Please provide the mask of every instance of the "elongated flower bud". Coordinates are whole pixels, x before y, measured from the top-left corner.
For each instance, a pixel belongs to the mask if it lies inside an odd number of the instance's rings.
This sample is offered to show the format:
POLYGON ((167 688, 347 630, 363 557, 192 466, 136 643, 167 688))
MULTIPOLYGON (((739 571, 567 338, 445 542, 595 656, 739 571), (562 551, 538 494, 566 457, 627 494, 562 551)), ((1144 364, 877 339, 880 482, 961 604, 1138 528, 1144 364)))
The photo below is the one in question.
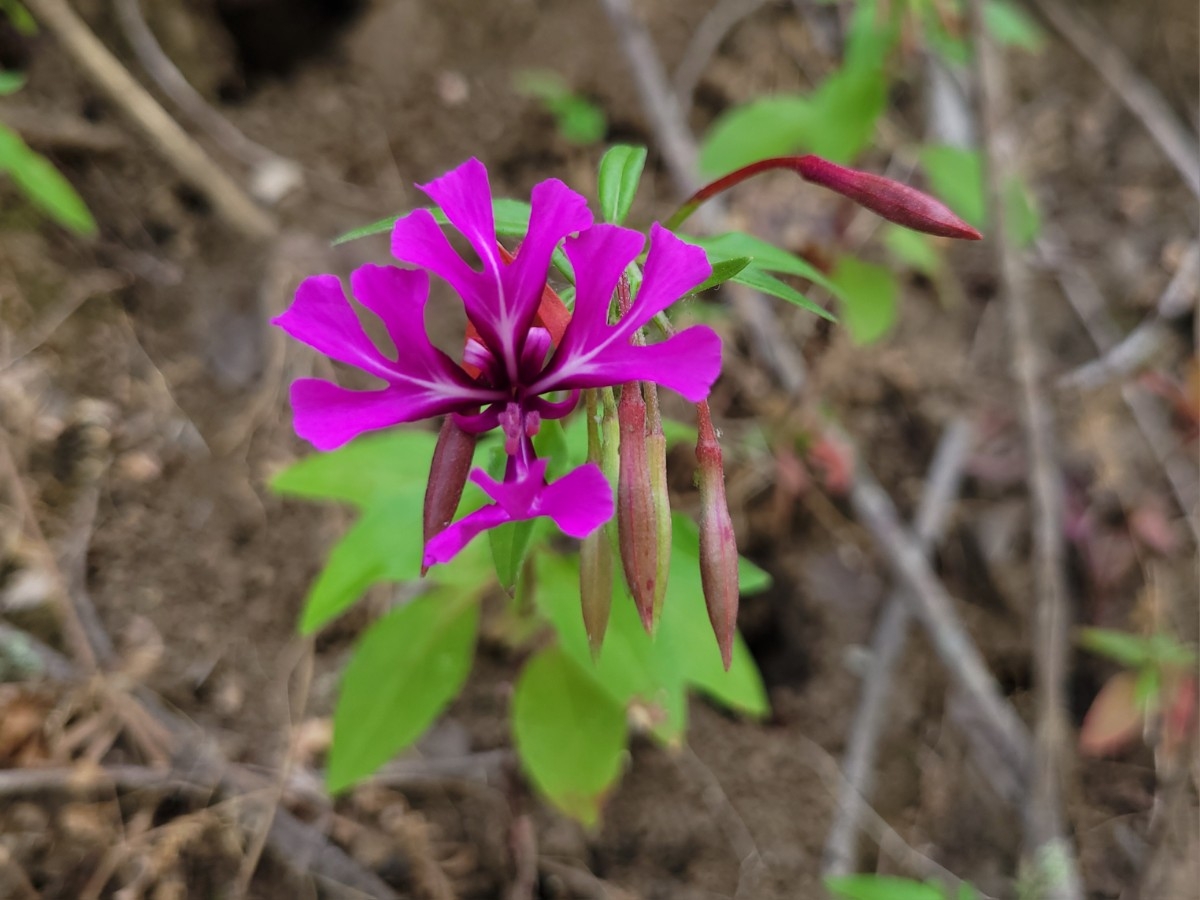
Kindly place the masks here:
POLYGON ((653 605, 653 626, 657 628, 665 599, 671 562, 672 530, 671 510, 666 465, 667 442, 663 430, 656 386, 647 381, 643 386, 647 407, 647 453, 652 501, 654 510, 657 565, 653 605))
MULTIPOLYGON (((424 500, 423 537, 425 543, 449 526, 458 507, 470 469, 477 438, 474 434, 466 432, 455 423, 452 416, 447 416, 440 431, 433 456, 424 500)), ((425 574, 427 567, 423 566, 421 575, 425 574)))
POLYGON ((618 410, 620 427, 619 472, 617 503, 618 544, 626 581, 647 633, 653 630, 655 591, 658 573, 658 546, 654 500, 647 453, 646 406, 638 382, 629 382, 622 389, 618 410))
POLYGON ((699 433, 696 451, 698 466, 698 480, 701 502, 699 546, 702 586, 710 621, 719 646, 723 664, 727 671, 730 667, 735 633, 739 598, 738 581, 738 556, 735 537, 726 498, 722 456, 706 401, 697 405, 699 433))
MULTIPOLYGON (((613 594, 613 572, 612 541, 604 529, 598 529, 584 539, 580 551, 580 586, 582 614, 589 645, 594 659, 598 657, 608 624, 613 594)), ((591 389, 585 392, 587 416, 588 462, 603 464, 604 450, 601 429, 601 409, 597 390, 591 389)))
POLYGON ((796 170, 807 181, 821 185, 854 201, 865 208, 896 224, 924 233, 956 239, 978 240, 983 237, 978 231, 963 221, 944 205, 930 196, 910 186, 883 176, 842 166, 813 155, 798 157, 795 163, 796 170))

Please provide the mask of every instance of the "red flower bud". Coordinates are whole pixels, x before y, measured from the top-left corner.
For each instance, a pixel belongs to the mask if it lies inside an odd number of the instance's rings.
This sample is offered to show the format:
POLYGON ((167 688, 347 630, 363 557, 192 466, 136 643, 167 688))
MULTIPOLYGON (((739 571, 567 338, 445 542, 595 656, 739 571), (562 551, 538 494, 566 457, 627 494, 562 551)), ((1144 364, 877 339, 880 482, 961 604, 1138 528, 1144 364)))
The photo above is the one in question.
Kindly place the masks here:
POLYGON ((722 456, 706 401, 697 405, 699 432, 696 450, 698 465, 698 483, 701 500, 699 547, 702 587, 711 624, 719 646, 724 667, 728 671, 731 662, 739 599, 737 546, 726 498, 722 456))
POLYGON ((883 176, 842 166, 813 155, 805 155, 794 160, 794 169, 807 181, 827 187, 890 221, 913 230, 944 237, 972 240, 980 240, 982 236, 978 231, 963 221, 944 205, 930 196, 914 188, 883 176))
MULTIPOLYGON (((458 507, 471 465, 477 438, 456 425, 452 416, 447 416, 440 431, 431 463, 430 472, 424 500, 423 535, 425 543, 449 526, 458 507)), ((423 565, 421 575, 428 569, 423 565)))
POLYGON ((638 382, 630 382, 623 386, 618 407, 620 433, 617 508, 618 543, 626 581, 646 631, 652 633, 654 622, 654 604, 658 574, 658 546, 655 509, 647 451, 646 420, 646 406, 638 382))

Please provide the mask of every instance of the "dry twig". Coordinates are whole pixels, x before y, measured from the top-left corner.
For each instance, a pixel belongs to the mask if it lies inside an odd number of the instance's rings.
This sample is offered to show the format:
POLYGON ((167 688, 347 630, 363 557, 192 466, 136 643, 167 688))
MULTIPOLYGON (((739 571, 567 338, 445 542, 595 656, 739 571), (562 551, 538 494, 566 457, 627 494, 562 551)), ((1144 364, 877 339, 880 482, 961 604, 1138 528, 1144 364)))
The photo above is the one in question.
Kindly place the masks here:
POLYGON ((1200 198, 1200 153, 1197 136, 1179 121, 1156 89, 1133 68, 1120 51, 1087 18, 1078 4, 1067 5, 1055 0, 1035 0, 1035 5, 1059 32, 1087 62, 1091 64, 1146 128, 1196 196, 1200 198))
POLYGON ((261 240, 272 237, 278 230, 274 220, 250 198, 234 180, 202 149, 122 66, 116 58, 99 40, 65 0, 27 0, 26 5, 43 26, 55 36, 75 62, 105 95, 139 128, 162 158, 185 180, 209 199, 215 211, 232 227, 246 237, 261 240))
MULTIPOLYGON (((856 838, 859 831, 863 805, 869 804, 874 790, 874 772, 877 746, 885 723, 894 673, 903 653, 912 616, 910 604, 898 589, 885 602, 871 645, 871 663, 863 679, 862 699, 855 715, 842 762, 843 780, 838 793, 838 804, 823 855, 822 870, 826 876, 847 875, 854 871, 856 838)), ((957 497, 965 462, 971 447, 971 426, 965 419, 959 418, 947 425, 934 457, 914 522, 915 535, 924 552, 940 538, 947 517, 957 497)))
POLYGON ((696 88, 710 61, 732 29, 763 6, 766 0, 718 0, 693 31, 690 42, 681 60, 677 66, 673 77, 674 93, 684 117, 692 107, 696 88))
POLYGON ((984 26, 982 0, 971 0, 970 11, 989 212, 1000 277, 1000 294, 1008 319, 1013 374, 1017 382, 1019 406, 1027 441, 1033 509, 1035 609, 1033 624, 1034 684, 1037 704, 1032 766, 1024 814, 1027 851, 1048 875, 1047 854, 1057 857, 1052 884, 1047 884, 1047 900, 1082 900, 1083 890, 1074 851, 1065 834, 1062 807, 1064 758, 1069 737, 1066 703, 1069 622, 1061 480, 1056 453, 1054 416, 1043 387, 1041 351, 1035 337, 1034 316, 1030 305, 1028 268, 1018 248, 1009 241, 1003 191, 1015 169, 1006 136, 1001 130, 1003 81, 1000 63, 984 26))

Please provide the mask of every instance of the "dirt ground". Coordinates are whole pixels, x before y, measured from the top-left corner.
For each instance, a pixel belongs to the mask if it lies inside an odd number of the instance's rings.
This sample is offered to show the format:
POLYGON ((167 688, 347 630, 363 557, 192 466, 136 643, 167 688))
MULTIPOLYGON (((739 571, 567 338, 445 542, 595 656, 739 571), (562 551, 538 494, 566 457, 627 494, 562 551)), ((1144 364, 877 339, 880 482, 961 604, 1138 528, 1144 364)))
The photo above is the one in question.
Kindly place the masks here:
MULTIPOLYGON (((28 69, 28 88, 0 106, 0 121, 30 121, 29 140, 62 168, 95 212, 101 236, 80 241, 42 222, 0 181, 0 429, 20 481, 0 475, 0 621, 73 655, 55 613, 56 573, 88 598, 113 645, 100 664, 177 722, 205 752, 238 768, 245 792, 213 788, 210 774, 115 787, 87 772, 160 763, 145 748, 171 744, 73 657, 78 678, 29 680, 0 675, 0 774, 35 773, 0 785, 0 897, 260 897, 356 896, 256 840, 277 803, 404 897, 804 898, 821 896, 820 865, 838 790, 836 767, 860 693, 859 669, 889 582, 888 570, 842 494, 816 486, 792 491, 782 469, 825 410, 834 411, 904 515, 912 515, 943 428, 965 414, 982 434, 936 564, 966 624, 1019 712, 1030 713, 1032 582, 1025 460, 990 247, 953 247, 954 293, 915 277, 906 281, 897 331, 866 351, 798 310, 777 309, 779 326, 805 353, 806 385, 789 397, 734 317, 722 319, 727 369, 714 397, 730 461, 730 494, 743 551, 775 576, 769 592, 744 599, 741 626, 767 682, 774 714, 765 724, 744 721, 695 700, 687 752, 675 754, 639 739, 599 829, 589 834, 535 800, 513 766, 505 713, 521 650, 485 640, 469 685, 406 768, 331 804, 314 790, 340 670, 356 637, 388 598, 375 595, 318 636, 311 669, 295 626, 305 592, 347 514, 274 497, 264 486, 271 474, 309 450, 291 432, 285 384, 320 364, 266 327, 301 277, 387 257, 383 236, 330 247, 333 235, 421 202, 413 186, 472 154, 487 162, 496 188, 515 197, 552 175, 592 195, 599 149, 565 143, 548 115, 512 88, 512 73, 532 66, 553 70, 606 111, 609 140, 650 144, 651 170, 632 216, 638 223, 666 213, 675 197, 628 67, 600 4, 575 0, 292 0, 162 0, 142 4, 164 49, 198 90, 248 135, 301 166, 304 184, 276 205, 282 236, 262 244, 237 235, 149 149, 48 34, 27 38, 0 24, 0 63, 28 69), (73 764, 72 781, 38 781, 37 771, 73 764), (748 838, 764 865, 740 867, 748 838), (298 736, 286 779, 278 774, 290 738, 298 736)), ((1140 123, 1074 51, 1053 34, 1048 51, 1012 63, 1022 161, 1048 224, 1100 287, 1123 333, 1151 311, 1197 233, 1197 203, 1140 123)), ((1196 549, 1171 491, 1114 386, 1088 392, 1053 390, 1069 509, 1089 529, 1070 548, 1075 623, 1135 629, 1156 609, 1184 636, 1196 635, 1196 549)), ((993 897, 1011 896, 1022 836, 1020 813, 991 792, 963 734, 970 726, 924 636, 915 636, 896 679, 872 806, 908 844, 993 897)), ((1194 786, 1186 772, 1167 834, 1151 826, 1164 790, 1152 752, 1139 746, 1103 760, 1071 755, 1068 813, 1090 900, 1116 900, 1158 859, 1146 900, 1186 900, 1199 882, 1194 786)), ((691 123, 698 133, 720 110, 766 91, 801 89, 826 68, 810 4, 767 3, 731 30, 700 81, 691 123)), ((1191 0, 1089 3, 1107 34, 1190 127, 1196 128, 1198 11, 1191 0)), ((820 245, 835 206, 796 180, 776 179, 738 191, 729 211, 749 228, 801 252, 820 245)), ((1031 286, 1053 377, 1096 355, 1049 268, 1037 269, 1031 286)), ((678 62, 710 3, 652 0, 637 4, 669 69, 678 62)), ((898 87, 880 149, 861 163, 878 170, 894 148, 921 135, 923 88, 917 78, 898 87)), ((1195 364, 1192 313, 1178 321, 1153 370, 1182 384, 1195 364)), ((74 5, 138 78, 149 85, 107 2, 82 0, 74 5)), ((1072 725, 1077 726, 1112 666, 1082 654, 1071 665, 1072 725)), ((1195 461, 1184 410, 1172 420, 1173 451, 1195 461)), ((863 870, 900 871, 894 860, 864 838, 863 870)), ((203 134, 200 141, 241 181, 248 167, 203 134)), ((1147 394, 1166 417, 1170 400, 1147 394)))

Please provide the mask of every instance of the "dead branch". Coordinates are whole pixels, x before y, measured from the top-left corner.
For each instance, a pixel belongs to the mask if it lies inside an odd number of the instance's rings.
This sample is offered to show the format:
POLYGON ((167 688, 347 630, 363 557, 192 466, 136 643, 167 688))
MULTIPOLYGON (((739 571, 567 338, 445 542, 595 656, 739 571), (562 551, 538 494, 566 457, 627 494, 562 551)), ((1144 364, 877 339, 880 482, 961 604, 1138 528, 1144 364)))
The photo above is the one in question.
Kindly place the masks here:
POLYGON ((1103 34, 1087 17, 1078 4, 1067 5, 1054 0, 1034 0, 1035 5, 1052 25, 1113 89, 1130 110, 1142 123, 1195 195, 1200 198, 1200 154, 1197 136, 1179 121, 1154 86, 1136 71, 1116 46, 1105 38, 1103 34))
POLYGON ((1041 867, 1055 876, 1045 896, 1051 900, 1082 900, 1083 890, 1074 851, 1065 833, 1062 805, 1065 755, 1070 734, 1066 711, 1067 667, 1070 644, 1061 476, 1058 464, 1053 413, 1042 385, 1042 352, 1035 336, 1033 311, 1030 305, 1028 268, 1021 253, 1009 240, 1003 190, 1016 169, 1006 133, 1001 133, 1005 83, 999 61, 984 24, 982 0, 972 0, 969 7, 975 56, 980 125, 990 221, 999 272, 1001 301, 1007 313, 1013 371, 1028 451, 1033 509, 1035 609, 1032 632, 1036 715, 1032 765, 1025 808, 1026 851, 1036 863, 1043 864, 1047 853, 1057 856, 1061 865, 1041 867))
MULTIPOLYGON (((1131 383, 1122 385, 1121 395, 1156 460, 1162 468, 1195 542, 1200 545, 1200 487, 1194 457, 1189 457, 1178 438, 1174 435, 1166 416, 1144 389, 1131 383)), ((1062 236, 1050 231, 1038 242, 1038 250, 1044 262, 1050 266, 1064 295, 1080 319, 1093 343, 1103 353, 1119 341, 1119 331, 1109 315, 1102 292, 1085 268, 1069 256, 1062 236)))
POLYGON ((229 153, 253 169, 252 188, 260 200, 267 203, 277 202, 303 180, 299 165, 249 138, 208 103, 192 86, 163 50, 143 17, 140 0, 114 0, 118 23, 141 65, 164 93, 197 126, 206 132, 229 153))
POLYGON ((726 37, 739 23, 754 14, 767 0, 718 0, 693 31, 689 44, 675 70, 673 80, 674 94, 685 117, 693 105, 695 91, 704 71, 726 37))
MULTIPOLYGON (((870 803, 874 788, 876 752, 885 721, 895 672, 905 648, 912 616, 910 604, 898 589, 885 602, 871 645, 871 663, 863 678, 862 697, 851 727, 841 766, 843 775, 835 814, 823 855, 822 871, 825 876, 849 875, 854 871, 856 838, 859 832, 863 806, 870 803)), ((949 513, 958 495, 964 467, 972 442, 971 425, 960 417, 951 422, 944 432, 934 457, 914 522, 914 532, 924 553, 940 538, 949 513)))
POLYGON ((143 134, 158 153, 182 178, 208 198, 217 214, 231 227, 248 238, 262 241, 271 237, 278 231, 274 220, 250 198, 234 180, 201 148, 124 68, 116 58, 99 40, 65 0, 28 0, 26 5, 43 26, 56 37, 73 60, 95 84, 130 120, 143 134))

